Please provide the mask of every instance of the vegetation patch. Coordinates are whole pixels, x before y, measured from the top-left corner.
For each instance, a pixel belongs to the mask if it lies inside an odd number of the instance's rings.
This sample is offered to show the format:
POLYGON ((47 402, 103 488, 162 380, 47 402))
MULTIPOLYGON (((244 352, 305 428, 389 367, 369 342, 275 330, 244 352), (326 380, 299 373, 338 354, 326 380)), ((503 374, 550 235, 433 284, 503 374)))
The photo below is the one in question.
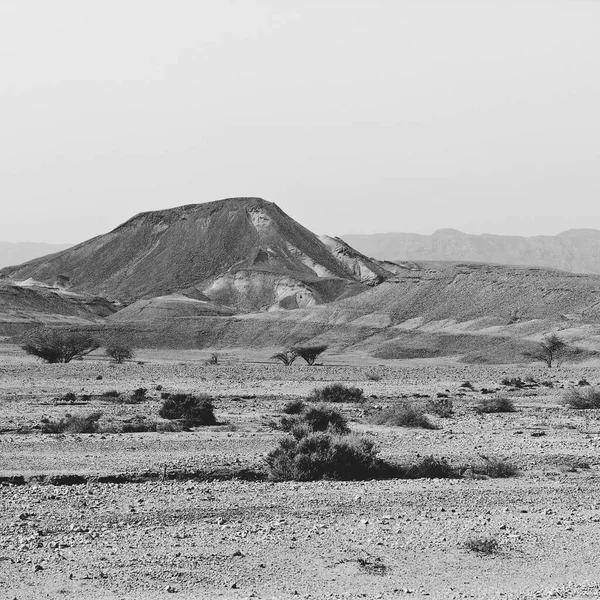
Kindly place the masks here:
POLYGON ((517 411, 513 401, 509 398, 501 396, 502 397, 493 398, 482 400, 476 408, 477 412, 481 414, 492 413, 508 413, 517 411))
POLYGON ((290 401, 284 406, 282 410, 285 414, 292 415, 300 414, 306 407, 305 402, 299 399, 295 399, 290 401))
POLYGON ((494 537, 488 536, 480 536, 469 538, 464 544, 466 549, 479 554, 490 555, 498 553, 500 548, 498 540, 494 537))
POLYGON ((518 468, 507 460, 481 455, 482 463, 471 465, 471 473, 476 476, 481 476, 491 478, 508 478, 518 475, 518 468))
POLYGON ((49 363, 69 363, 72 359, 81 358, 99 348, 99 343, 93 338, 87 334, 79 332, 73 332, 65 329, 53 328, 41 328, 32 331, 26 335, 25 342, 22 347, 25 352, 35 356, 49 363))
POLYGON ((95 412, 87 415, 76 415, 66 414, 65 417, 57 421, 54 421, 46 418, 41 420, 41 432, 48 434, 75 433, 97 433, 99 428, 98 422, 102 416, 102 412, 95 412))
POLYGON ((318 402, 343 403, 363 402, 365 400, 362 389, 345 385, 340 383, 334 383, 321 388, 314 389, 308 399, 309 401, 318 402))
POLYGON ((158 414, 165 419, 181 421, 182 425, 186 427, 192 427, 206 425, 216 425, 216 419, 214 412, 213 399, 207 395, 194 396, 190 394, 173 394, 164 400, 158 414))
POLYGON ((426 405, 426 412, 433 414, 441 418, 448 418, 452 417, 454 413, 452 400, 449 398, 437 398, 429 401, 426 405))
POLYGON ((335 434, 341 435, 348 434, 350 430, 347 424, 347 419, 339 411, 326 407, 313 407, 305 409, 300 414, 281 418, 281 429, 290 432, 296 437, 301 437, 309 433, 322 432, 328 431, 335 434))
POLYGON ((378 425, 384 425, 400 427, 420 428, 433 430, 438 428, 435 424, 430 421, 422 409, 405 402, 402 402, 382 410, 373 418, 373 422, 378 425))
POLYGON ((589 386, 583 386, 578 389, 573 387, 564 394, 564 400, 567 405, 572 408, 581 410, 600 409, 600 389, 589 386))

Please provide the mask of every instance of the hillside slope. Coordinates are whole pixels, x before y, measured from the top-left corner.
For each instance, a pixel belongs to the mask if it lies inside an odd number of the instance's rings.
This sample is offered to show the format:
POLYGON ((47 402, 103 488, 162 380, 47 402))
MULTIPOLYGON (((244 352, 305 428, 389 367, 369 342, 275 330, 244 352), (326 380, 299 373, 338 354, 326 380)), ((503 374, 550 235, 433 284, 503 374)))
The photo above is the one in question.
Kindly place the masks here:
POLYGON ((365 235, 346 235, 342 238, 355 248, 367 255, 382 260, 435 260, 470 261, 516 265, 530 265, 564 270, 576 273, 600 274, 600 231, 589 229, 569 230, 554 236, 536 236, 528 237, 493 235, 489 234, 473 235, 450 229, 441 229, 430 235, 424 235, 404 233, 392 233, 365 235))
POLYGON ((17 265, 33 259, 62 251, 70 247, 70 244, 54 244, 27 242, 0 242, 0 268, 17 265))
POLYGON ((75 291, 101 295, 127 302, 179 293, 194 297, 200 294, 204 299, 244 311, 311 306, 363 291, 366 284, 378 283, 391 274, 372 261, 355 253, 352 264, 338 258, 332 248, 287 215, 275 205, 258 198, 238 198, 139 214, 109 233, 99 236, 53 256, 37 259, 15 268, 4 269, 1 273, 17 281, 29 279, 75 291))

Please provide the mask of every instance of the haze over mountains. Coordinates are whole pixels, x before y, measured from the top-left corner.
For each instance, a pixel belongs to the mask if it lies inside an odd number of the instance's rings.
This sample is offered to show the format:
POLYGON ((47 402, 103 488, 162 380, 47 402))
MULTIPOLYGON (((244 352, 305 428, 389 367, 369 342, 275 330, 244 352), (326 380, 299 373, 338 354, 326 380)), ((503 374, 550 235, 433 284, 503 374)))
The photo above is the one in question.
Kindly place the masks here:
POLYGON ((388 233, 364 235, 350 234, 342 236, 344 240, 364 254, 382 260, 438 260, 482 262, 512 265, 530 265, 564 270, 576 273, 589 273, 600 274, 600 231, 592 229, 572 229, 553 236, 533 236, 529 237, 483 234, 478 235, 468 234, 452 229, 440 229, 429 235, 405 233, 388 233))
MULTIPOLYGON (((110 232, 63 251, 0 270, 0 333, 12 334, 38 324, 61 324, 94 329, 99 337, 119 334, 142 347, 279 347, 295 343, 324 343, 341 352, 364 352, 380 358, 419 358, 453 356, 472 361, 515 361, 545 333, 558 330, 567 339, 589 353, 600 344, 600 276, 533 267, 520 267, 447 260, 441 261, 382 261, 371 259, 338 238, 316 236, 271 203, 258 198, 238 198, 139 214, 110 232)), ((438 233, 438 237, 456 238, 455 233, 438 233)))
POLYGON ((41 256, 52 254, 63 250, 70 247, 72 244, 53 244, 29 242, 4 242, 0 241, 0 268, 17 265, 41 256))

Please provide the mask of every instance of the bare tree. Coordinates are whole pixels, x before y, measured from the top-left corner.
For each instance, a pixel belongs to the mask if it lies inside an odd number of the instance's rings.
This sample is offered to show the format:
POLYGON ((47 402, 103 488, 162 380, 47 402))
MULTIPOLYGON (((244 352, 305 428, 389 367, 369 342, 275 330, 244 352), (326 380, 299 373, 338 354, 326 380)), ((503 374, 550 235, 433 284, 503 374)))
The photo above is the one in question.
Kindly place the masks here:
POLYGON ((298 354, 292 349, 287 349, 283 351, 275 354, 271 358, 279 361, 283 364, 287 366, 291 366, 298 356, 298 354))
POLYGON ((572 350, 566 342, 556 334, 552 333, 547 335, 540 341, 536 350, 525 353, 525 356, 544 362, 550 368, 555 364, 559 366, 567 357, 572 350))

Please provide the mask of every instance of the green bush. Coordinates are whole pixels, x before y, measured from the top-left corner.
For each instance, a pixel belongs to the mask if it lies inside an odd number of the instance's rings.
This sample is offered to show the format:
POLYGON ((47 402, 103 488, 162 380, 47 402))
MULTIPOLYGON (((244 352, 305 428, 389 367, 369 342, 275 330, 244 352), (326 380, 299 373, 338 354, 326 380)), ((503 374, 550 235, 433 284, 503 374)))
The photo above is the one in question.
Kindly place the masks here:
POLYGON ((207 395, 194 396, 189 394, 173 394, 164 400, 159 412, 160 416, 166 419, 175 420, 181 420, 185 426, 191 427, 202 425, 216 425, 216 419, 214 413, 213 399, 207 395))
POLYGON ((278 447, 269 453, 266 460, 270 478, 276 481, 311 481, 324 479, 333 480, 362 480, 374 478, 380 474, 382 465, 372 441, 352 436, 341 436, 326 432, 319 432, 309 434, 299 439, 289 436, 281 440, 278 447))
POLYGON ((42 419, 41 432, 50 434, 71 433, 96 433, 98 430, 98 422, 102 415, 102 412, 95 412, 88 415, 72 415, 68 414, 63 418, 58 421, 54 421, 47 419, 42 419))
POLYGON ((374 417, 374 422, 379 425, 431 429, 437 429, 437 426, 430 421, 421 409, 404 402, 402 402, 393 406, 386 408, 374 417))
POLYGON ((504 413, 515 412, 514 402, 510 398, 504 397, 500 397, 496 398, 492 398, 481 401, 475 410, 480 413, 504 413))
POLYGON ((573 388, 567 391, 564 396, 564 400, 567 405, 572 408, 581 410, 598 409, 600 408, 600 389, 586 386, 580 389, 573 388))
POLYGON ((363 389, 349 386, 339 383, 335 383, 321 388, 315 388, 308 399, 308 400, 318 402, 345 403, 360 402, 364 401, 363 389))

